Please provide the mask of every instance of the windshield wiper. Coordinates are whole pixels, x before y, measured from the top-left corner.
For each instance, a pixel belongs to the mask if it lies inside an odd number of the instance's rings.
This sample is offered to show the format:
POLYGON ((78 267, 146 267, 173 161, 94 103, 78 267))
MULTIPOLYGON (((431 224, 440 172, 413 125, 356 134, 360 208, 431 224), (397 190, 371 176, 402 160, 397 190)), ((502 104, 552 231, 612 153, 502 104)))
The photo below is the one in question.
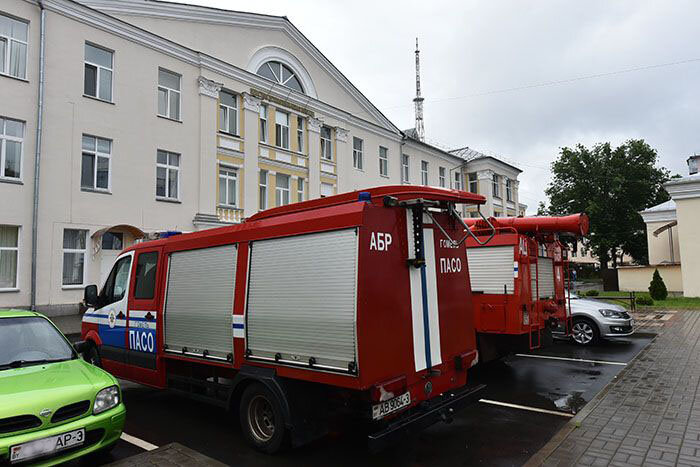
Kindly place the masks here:
POLYGON ((50 363, 65 361, 71 358, 58 358, 56 359, 50 359, 28 360, 15 360, 6 364, 0 365, 0 369, 17 368, 28 366, 50 363))

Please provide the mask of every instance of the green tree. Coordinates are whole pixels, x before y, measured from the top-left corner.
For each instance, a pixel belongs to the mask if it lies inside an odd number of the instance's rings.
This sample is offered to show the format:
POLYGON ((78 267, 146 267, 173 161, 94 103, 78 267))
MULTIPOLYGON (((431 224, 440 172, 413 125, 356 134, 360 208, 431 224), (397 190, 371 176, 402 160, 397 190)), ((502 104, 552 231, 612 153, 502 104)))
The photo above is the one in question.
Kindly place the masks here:
POLYGON ((586 211, 590 218, 590 232, 587 243, 600 260, 602 268, 607 268, 608 261, 612 260, 614 268, 617 264, 617 258, 624 253, 631 255, 636 262, 644 264, 648 262, 645 224, 638 212, 644 209, 668 200, 669 196, 661 185, 670 178, 667 169, 656 167, 658 153, 643 140, 630 140, 613 149, 609 143, 604 143, 588 148, 580 144, 573 148, 563 147, 558 158, 552 165, 553 179, 545 192, 549 198, 549 212, 557 216, 586 211))
POLYGON ((652 280, 650 283, 648 290, 650 295, 652 299, 658 301, 662 301, 666 299, 668 295, 668 292, 664 282, 658 270, 659 269, 655 269, 652 280))

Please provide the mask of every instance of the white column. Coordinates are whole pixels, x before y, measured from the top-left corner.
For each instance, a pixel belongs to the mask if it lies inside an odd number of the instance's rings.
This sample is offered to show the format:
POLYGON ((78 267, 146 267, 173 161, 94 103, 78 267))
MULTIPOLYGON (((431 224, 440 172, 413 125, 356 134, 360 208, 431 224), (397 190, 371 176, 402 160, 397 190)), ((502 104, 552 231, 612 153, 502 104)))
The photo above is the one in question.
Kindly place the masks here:
POLYGON ((488 169, 486 170, 477 172, 477 178, 479 181, 479 188, 480 194, 486 197, 486 203, 481 208, 482 214, 487 217, 494 215, 493 196, 493 191, 492 184, 494 172, 488 169))
POLYGON ((350 174, 353 168, 352 163, 352 150, 351 146, 347 144, 348 140, 349 131, 340 127, 336 127, 335 130, 336 156, 336 174, 337 178, 336 183, 336 193, 351 191, 356 188, 352 184, 350 174))
POLYGON ((308 156, 309 166, 308 168, 309 172, 309 199, 315 199, 320 197, 320 130, 322 125, 322 121, 313 117, 309 117, 307 126, 309 134, 308 136, 309 146, 308 156))
POLYGON ((516 217, 520 215, 519 190, 519 183, 521 183, 517 180, 512 180, 513 200, 514 198, 515 208, 515 215, 516 217))
POLYGON ((261 100, 258 98, 247 93, 243 93, 244 123, 244 167, 243 169, 244 217, 247 218, 257 213, 259 206, 258 191, 259 181, 258 159, 259 153, 259 115, 261 100))
POLYGON ((222 84, 200 76, 198 78, 200 100, 200 154, 198 211, 197 216, 205 215, 216 215, 217 157, 217 116, 218 110, 217 101, 222 84))

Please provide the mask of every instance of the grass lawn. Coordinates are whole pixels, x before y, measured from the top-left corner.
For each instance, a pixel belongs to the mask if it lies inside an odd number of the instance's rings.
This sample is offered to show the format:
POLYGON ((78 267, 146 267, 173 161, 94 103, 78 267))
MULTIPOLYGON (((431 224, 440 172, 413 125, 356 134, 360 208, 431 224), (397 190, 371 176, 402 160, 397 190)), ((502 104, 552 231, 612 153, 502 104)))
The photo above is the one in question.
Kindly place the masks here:
MULTIPOLYGON (((665 309, 682 310, 700 310, 700 298, 696 297, 676 297, 668 296, 666 300, 660 301, 654 301, 654 305, 650 306, 637 305, 638 308, 665 309)), ((598 297, 613 296, 628 296, 630 292, 603 292, 601 291, 598 297)), ((622 305, 629 309, 629 301, 610 301, 613 303, 622 305)), ((644 296, 649 297, 649 292, 635 292, 635 296, 638 297, 644 296)))

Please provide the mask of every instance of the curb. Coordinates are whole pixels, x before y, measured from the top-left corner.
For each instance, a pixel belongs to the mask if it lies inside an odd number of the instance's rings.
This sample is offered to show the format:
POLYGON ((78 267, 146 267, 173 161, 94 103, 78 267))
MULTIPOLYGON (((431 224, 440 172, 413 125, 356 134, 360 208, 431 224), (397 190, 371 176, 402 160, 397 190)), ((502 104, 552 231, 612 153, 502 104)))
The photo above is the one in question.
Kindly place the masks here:
POLYGON ((552 453, 559 447, 572 431, 580 427, 584 419, 600 404, 607 394, 618 381, 628 370, 631 364, 644 355, 645 355, 658 336, 658 333, 644 332, 634 334, 643 337, 652 337, 652 341, 640 352, 631 360, 627 362, 627 366, 621 371, 579 412, 572 418, 538 451, 522 466, 527 467, 534 467, 541 466, 552 453))

